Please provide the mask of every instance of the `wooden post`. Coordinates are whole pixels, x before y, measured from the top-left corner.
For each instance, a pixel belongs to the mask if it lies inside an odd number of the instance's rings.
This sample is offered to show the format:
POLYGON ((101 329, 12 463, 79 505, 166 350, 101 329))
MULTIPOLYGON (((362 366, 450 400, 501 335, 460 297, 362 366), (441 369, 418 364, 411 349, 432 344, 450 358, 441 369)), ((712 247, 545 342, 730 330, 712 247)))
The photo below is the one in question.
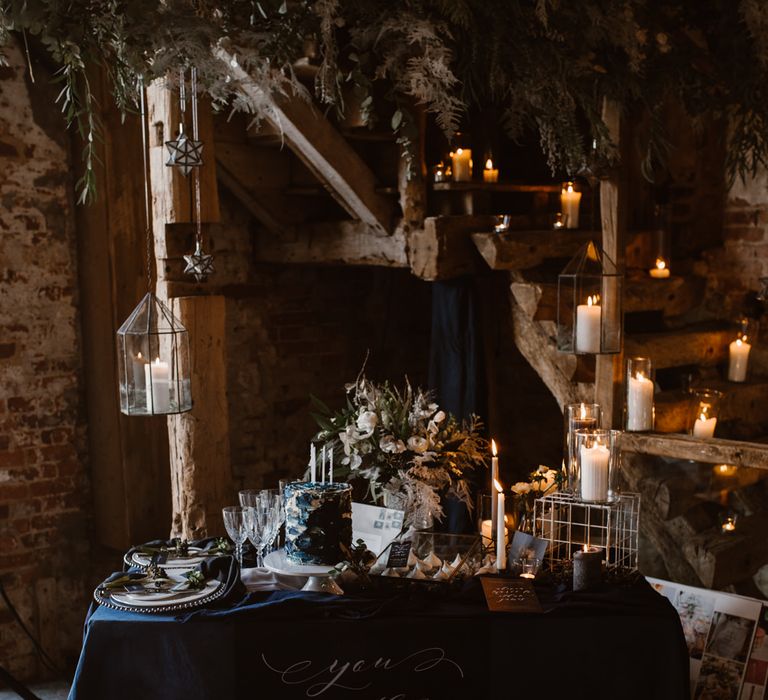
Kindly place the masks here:
MULTIPOLYGON (((626 208, 625 204, 626 194, 621 184, 620 170, 616 169, 608 178, 602 180, 600 184, 600 201, 602 228, 602 249, 616 265, 619 272, 623 272, 625 253, 626 208)), ((621 395, 623 368, 623 352, 615 355, 597 355, 596 363, 595 402, 603 406, 605 428, 618 427, 621 421, 622 405, 621 395)), ((603 119, 609 130, 609 134, 621 153, 621 116, 618 104, 606 100, 603 105, 603 119)))
POLYGON ((226 322, 226 305, 224 296, 196 296, 171 299, 171 309, 188 331, 192 361, 192 393, 194 406, 191 412, 168 417, 170 445, 171 477, 173 517, 171 536, 192 539, 223 534, 221 507, 234 504, 234 489, 230 462, 225 340, 226 322))

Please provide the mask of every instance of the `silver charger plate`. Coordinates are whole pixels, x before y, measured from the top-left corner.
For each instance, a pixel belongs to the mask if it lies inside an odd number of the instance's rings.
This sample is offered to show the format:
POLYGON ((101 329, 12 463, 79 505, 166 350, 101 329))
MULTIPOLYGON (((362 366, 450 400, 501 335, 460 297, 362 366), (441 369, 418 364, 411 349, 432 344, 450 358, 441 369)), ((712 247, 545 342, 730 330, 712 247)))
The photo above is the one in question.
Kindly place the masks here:
POLYGON ((174 592, 170 591, 154 592, 130 592, 122 590, 105 591, 98 588, 94 591, 94 600, 101 605, 114 609, 127 611, 147 613, 162 613, 195 608, 204 606, 222 596, 226 589, 223 582, 217 580, 207 581, 203 589, 174 592))

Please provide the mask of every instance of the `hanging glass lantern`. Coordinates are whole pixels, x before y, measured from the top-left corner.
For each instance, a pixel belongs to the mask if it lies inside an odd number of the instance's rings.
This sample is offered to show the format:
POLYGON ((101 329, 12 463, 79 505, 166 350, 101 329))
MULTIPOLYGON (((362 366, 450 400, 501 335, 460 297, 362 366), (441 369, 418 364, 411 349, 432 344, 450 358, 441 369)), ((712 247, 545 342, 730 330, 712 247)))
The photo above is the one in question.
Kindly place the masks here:
POLYGON ((121 412, 130 415, 178 414, 192 409, 191 386, 191 366, 187 331, 167 307, 153 293, 148 292, 117 332, 121 412))
POLYGON ((615 263, 591 241, 571 260, 558 277, 557 348, 562 352, 581 354, 606 354, 617 353, 621 351, 623 318, 622 307, 622 275, 618 273, 615 263))

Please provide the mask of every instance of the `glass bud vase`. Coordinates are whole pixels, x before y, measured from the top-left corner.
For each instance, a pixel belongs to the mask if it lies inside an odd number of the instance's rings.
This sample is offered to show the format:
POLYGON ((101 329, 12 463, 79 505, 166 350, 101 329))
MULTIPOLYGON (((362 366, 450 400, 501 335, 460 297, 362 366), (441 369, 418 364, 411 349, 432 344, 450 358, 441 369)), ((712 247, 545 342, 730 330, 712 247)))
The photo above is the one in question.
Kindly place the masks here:
POLYGON ((650 358, 635 357, 627 360, 625 412, 625 430, 633 432, 644 432, 653 430, 654 424, 654 384, 652 370, 652 363, 650 358))

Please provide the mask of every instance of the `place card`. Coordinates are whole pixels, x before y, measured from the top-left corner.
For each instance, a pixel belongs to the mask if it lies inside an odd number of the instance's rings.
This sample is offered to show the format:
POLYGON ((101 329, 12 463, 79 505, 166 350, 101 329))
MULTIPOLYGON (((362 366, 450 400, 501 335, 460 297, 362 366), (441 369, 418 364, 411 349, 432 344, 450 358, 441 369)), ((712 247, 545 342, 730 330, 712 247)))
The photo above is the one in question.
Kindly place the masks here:
POLYGON ((391 543, 387 563, 387 568, 402 568, 408 566, 408 560, 411 547, 411 541, 406 542, 395 542, 391 543))
POLYGON ((493 612, 536 613, 543 612, 536 593, 530 580, 487 577, 482 577, 481 581, 489 610, 493 612))

